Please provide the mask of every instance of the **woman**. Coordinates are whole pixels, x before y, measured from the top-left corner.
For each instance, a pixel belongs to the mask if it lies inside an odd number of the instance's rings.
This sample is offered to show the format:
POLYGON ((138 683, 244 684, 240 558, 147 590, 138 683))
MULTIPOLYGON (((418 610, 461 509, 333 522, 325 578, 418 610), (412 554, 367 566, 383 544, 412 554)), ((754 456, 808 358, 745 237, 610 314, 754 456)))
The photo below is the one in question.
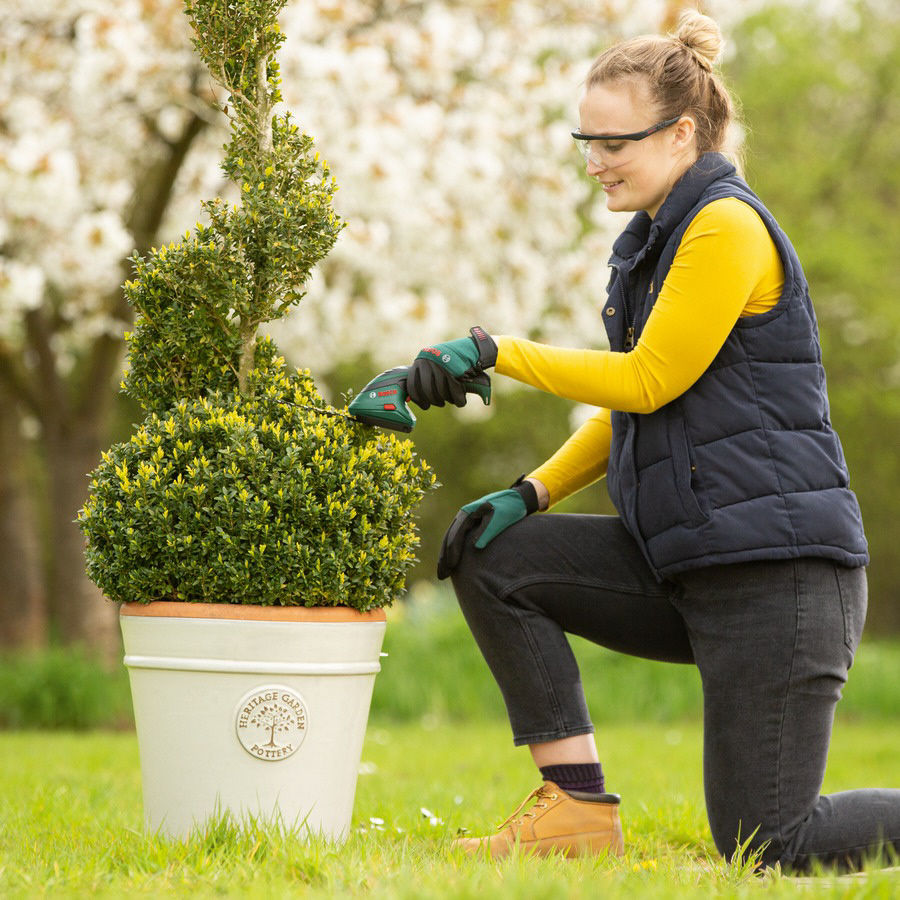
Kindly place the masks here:
POLYGON ((721 152, 734 114, 731 99, 713 67, 722 39, 715 22, 693 11, 684 13, 675 36, 634 38, 603 53, 591 66, 579 106, 580 130, 574 134, 591 176, 603 185, 608 209, 637 213, 614 245, 608 294, 602 308, 610 351, 567 350, 474 329, 469 337, 424 349, 410 369, 410 396, 419 406, 465 404, 464 379, 489 367, 525 383, 600 408, 551 459, 511 487, 464 506, 444 538, 438 575, 451 575, 463 613, 504 695, 516 745, 527 744, 545 782, 495 836, 462 841, 467 851, 504 855, 515 843, 539 853, 622 853, 617 795, 607 793, 576 664, 564 635, 567 631, 626 654, 699 666, 704 696, 704 781, 711 830, 720 853, 760 851, 762 864, 804 869, 814 860, 855 867, 884 844, 900 849, 900 791, 873 789, 820 797, 834 710, 860 638, 865 614, 867 545, 838 439, 831 426, 815 318, 801 264, 785 234, 721 152), (528 515, 547 508, 605 475, 619 516, 528 515))

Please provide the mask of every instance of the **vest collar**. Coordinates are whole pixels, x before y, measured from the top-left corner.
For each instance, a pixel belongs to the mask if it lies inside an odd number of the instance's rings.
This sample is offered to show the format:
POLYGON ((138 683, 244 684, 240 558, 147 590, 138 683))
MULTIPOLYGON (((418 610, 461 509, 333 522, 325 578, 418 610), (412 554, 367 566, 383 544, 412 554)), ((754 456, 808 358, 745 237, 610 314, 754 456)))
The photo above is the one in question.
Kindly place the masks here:
POLYGON ((615 242, 613 248, 613 263, 631 261, 630 269, 648 257, 658 257, 669 239, 709 186, 719 180, 735 174, 737 169, 720 153, 707 153, 701 155, 695 163, 675 184, 653 220, 645 211, 638 212, 615 242))

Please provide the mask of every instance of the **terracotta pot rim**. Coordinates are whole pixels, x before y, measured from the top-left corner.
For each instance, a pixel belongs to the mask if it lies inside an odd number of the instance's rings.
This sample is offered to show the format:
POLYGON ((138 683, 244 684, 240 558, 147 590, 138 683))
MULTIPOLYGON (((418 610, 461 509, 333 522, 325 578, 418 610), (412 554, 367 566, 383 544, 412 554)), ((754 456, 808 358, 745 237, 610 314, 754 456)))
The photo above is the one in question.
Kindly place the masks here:
POLYGON ((386 611, 381 608, 363 612, 344 606, 317 606, 313 607, 291 606, 265 606, 223 603, 208 603, 165 601, 156 601, 149 603, 123 603, 120 608, 120 616, 129 616, 168 618, 223 619, 250 621, 341 623, 366 622, 386 622, 386 611))

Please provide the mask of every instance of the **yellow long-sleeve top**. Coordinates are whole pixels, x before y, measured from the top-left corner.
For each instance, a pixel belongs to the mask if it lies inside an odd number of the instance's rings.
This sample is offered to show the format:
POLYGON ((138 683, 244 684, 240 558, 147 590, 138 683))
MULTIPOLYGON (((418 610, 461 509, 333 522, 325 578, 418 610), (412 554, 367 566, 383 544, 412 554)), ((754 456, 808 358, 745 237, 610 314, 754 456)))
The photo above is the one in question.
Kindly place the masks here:
POLYGON ((762 313, 776 305, 783 288, 783 267, 774 243, 756 211, 737 198, 712 201, 697 214, 684 236, 635 349, 628 353, 555 347, 507 336, 494 336, 498 349, 495 371, 567 399, 600 407, 551 458, 529 474, 547 487, 551 506, 606 475, 612 435, 609 410, 650 413, 684 393, 707 370, 739 318, 762 313))

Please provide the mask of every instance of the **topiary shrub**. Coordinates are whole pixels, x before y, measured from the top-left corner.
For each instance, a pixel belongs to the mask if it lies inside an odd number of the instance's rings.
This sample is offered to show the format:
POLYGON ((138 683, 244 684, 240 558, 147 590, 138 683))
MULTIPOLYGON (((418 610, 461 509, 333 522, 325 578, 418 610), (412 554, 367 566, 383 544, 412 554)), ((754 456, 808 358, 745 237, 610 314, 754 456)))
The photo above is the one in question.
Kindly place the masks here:
POLYGON ((261 604, 346 605, 362 610, 381 605, 400 591, 417 542, 410 513, 433 478, 414 458, 410 443, 388 434, 374 439, 371 430, 347 421, 313 413, 299 405, 325 406, 307 372, 289 375, 280 370, 260 385, 253 399, 217 394, 181 400, 163 414, 151 413, 129 441, 112 447, 93 476, 91 497, 81 520, 89 538, 88 573, 112 600, 147 602, 160 599, 200 602, 211 600, 261 604))
POLYGON ((401 590, 417 544, 413 512, 435 477, 413 452, 411 443, 320 410, 327 408, 307 371, 288 372, 271 338, 257 338, 260 325, 283 316, 302 298, 300 290, 315 266, 331 249, 342 226, 330 205, 336 185, 307 135, 272 109, 280 99, 276 51, 284 39, 276 20, 285 0, 188 0, 185 8, 195 30, 195 47, 227 93, 233 135, 225 149, 223 172, 238 185, 241 202, 230 206, 217 198, 202 205, 209 220, 177 242, 134 259, 135 274, 124 290, 137 314, 123 389, 140 402, 147 416, 129 441, 112 446, 92 475, 90 495, 78 518, 87 540, 87 573, 111 600, 147 602, 164 600, 282 605, 346 605, 362 611, 389 604, 401 590))

